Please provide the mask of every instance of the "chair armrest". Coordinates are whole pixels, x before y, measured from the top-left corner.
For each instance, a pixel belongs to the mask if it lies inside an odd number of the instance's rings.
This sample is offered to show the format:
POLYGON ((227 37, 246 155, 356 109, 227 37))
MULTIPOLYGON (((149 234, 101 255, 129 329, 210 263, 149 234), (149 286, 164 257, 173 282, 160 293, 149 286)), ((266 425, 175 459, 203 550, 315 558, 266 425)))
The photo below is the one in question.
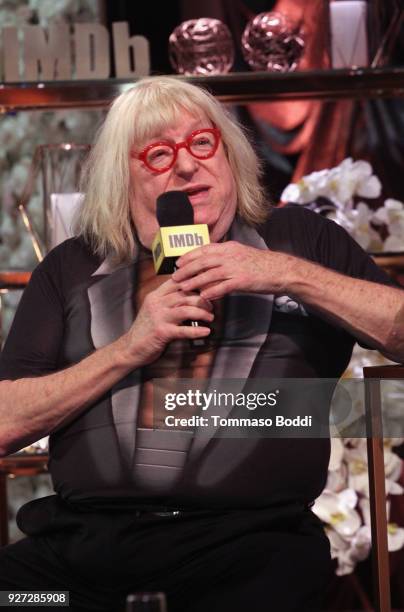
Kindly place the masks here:
POLYGON ((381 380, 386 379, 404 379, 404 365, 398 364, 396 365, 370 366, 363 368, 363 371, 365 379, 370 378, 377 378, 381 380))

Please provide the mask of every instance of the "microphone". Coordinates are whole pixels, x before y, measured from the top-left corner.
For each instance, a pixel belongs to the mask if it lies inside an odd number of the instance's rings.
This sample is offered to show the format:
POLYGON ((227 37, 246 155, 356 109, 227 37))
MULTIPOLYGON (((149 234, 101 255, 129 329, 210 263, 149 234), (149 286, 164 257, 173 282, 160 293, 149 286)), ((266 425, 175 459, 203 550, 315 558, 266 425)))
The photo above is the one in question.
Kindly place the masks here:
POLYGON ((181 191, 169 191, 161 194, 158 197, 156 201, 156 215, 160 227, 164 227, 184 225, 194 225, 194 213, 192 205, 187 194, 181 191))
POLYGON ((194 224, 194 213, 192 205, 187 194, 181 191, 169 191, 158 196, 156 203, 156 213, 160 228, 155 237, 152 244, 152 252, 155 270, 157 274, 169 274, 174 272, 176 259, 182 255, 200 246, 210 243, 208 226, 204 224, 194 224))
MULTIPOLYGON (((152 251, 155 270, 157 274, 170 274, 176 270, 176 261, 178 257, 200 246, 210 243, 208 226, 204 224, 194 224, 194 213, 192 205, 187 194, 181 191, 168 191, 157 197, 156 204, 156 215, 160 228, 155 237, 152 244, 152 251)), ((204 346, 206 343, 204 337, 190 341, 193 346, 204 346)), ((200 324, 195 320, 188 323, 195 328, 200 324)))

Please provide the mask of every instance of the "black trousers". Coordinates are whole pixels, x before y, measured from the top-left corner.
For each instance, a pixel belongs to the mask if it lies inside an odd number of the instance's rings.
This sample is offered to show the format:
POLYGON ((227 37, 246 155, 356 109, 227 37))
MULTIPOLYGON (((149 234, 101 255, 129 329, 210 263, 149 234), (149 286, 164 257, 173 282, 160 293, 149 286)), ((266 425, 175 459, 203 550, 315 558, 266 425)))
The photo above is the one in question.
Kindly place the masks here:
POLYGON ((15 544, 0 549, 0 590, 58 589, 70 591, 70 610, 80 611, 124 612, 126 594, 138 591, 162 591, 167 594, 168 612, 314 612, 323 609, 321 599, 331 575, 331 564, 328 540, 317 517, 308 509, 298 504, 254 510, 222 511, 194 511, 174 516, 158 516, 148 513, 140 514, 128 509, 102 511, 73 507, 54 496, 28 503, 21 509, 18 518, 19 525, 28 537, 15 544))

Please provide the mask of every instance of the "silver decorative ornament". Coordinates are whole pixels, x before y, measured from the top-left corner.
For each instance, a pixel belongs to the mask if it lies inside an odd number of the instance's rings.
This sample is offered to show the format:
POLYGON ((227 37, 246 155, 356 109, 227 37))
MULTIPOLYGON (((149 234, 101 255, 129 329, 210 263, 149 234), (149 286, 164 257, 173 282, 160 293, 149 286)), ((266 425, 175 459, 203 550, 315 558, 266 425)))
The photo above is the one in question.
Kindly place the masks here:
POLYGON ((305 46, 300 24, 281 13, 275 12, 265 12, 257 15, 247 24, 242 36, 242 50, 244 58, 252 69, 256 71, 266 71, 285 72, 295 70, 302 55, 305 46))
POLYGON ((219 20, 211 18, 200 18, 186 21, 177 26, 169 37, 169 56, 171 64, 177 73, 187 75, 211 75, 224 74, 230 71, 234 61, 234 46, 230 31, 226 25, 219 20))

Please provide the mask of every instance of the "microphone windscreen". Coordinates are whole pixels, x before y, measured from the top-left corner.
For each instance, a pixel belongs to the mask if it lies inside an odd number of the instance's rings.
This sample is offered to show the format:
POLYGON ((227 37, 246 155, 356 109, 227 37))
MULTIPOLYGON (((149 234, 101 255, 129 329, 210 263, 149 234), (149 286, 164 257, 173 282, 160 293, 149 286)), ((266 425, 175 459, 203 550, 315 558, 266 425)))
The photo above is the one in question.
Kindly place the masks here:
POLYGON ((156 215, 160 227, 167 227, 185 225, 192 225, 194 222, 194 213, 192 205, 187 194, 181 191, 168 191, 158 196, 156 203, 156 215))

